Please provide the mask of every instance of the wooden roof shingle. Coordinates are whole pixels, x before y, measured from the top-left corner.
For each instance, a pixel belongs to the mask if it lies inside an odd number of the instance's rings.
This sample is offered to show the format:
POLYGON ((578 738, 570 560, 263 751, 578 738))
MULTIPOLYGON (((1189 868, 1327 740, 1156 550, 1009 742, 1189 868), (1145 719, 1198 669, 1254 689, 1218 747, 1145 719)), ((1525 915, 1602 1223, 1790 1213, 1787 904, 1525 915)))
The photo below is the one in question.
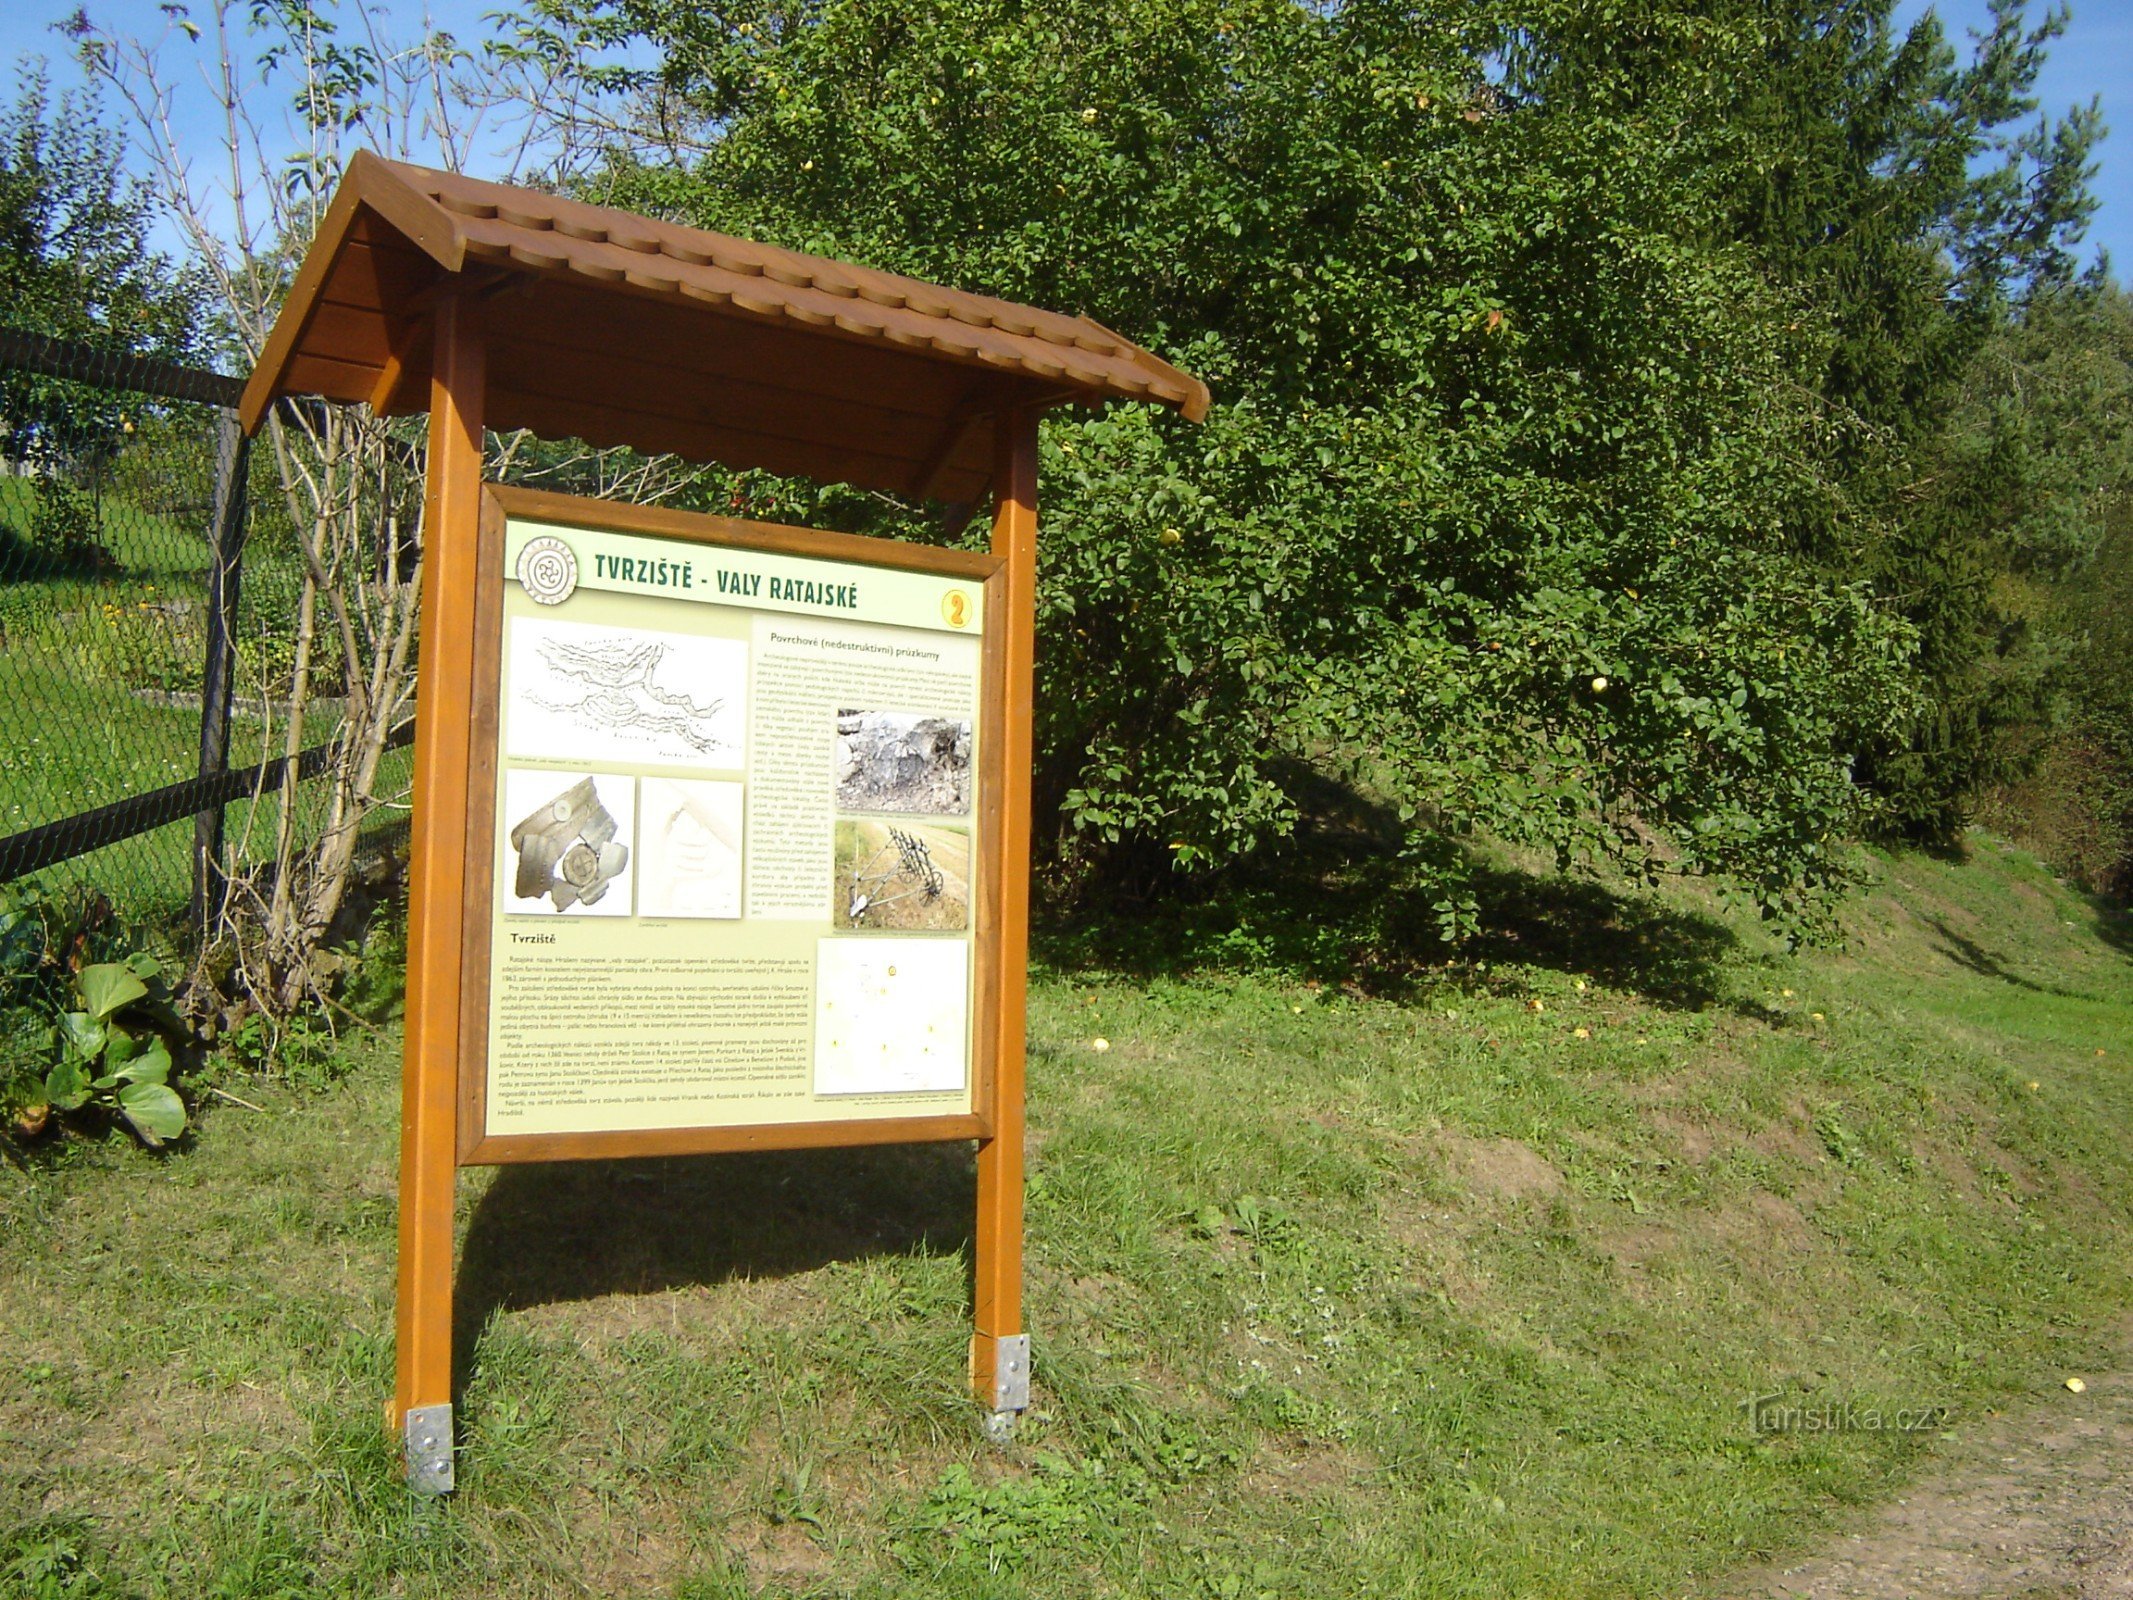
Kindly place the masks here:
POLYGON ((904 495, 968 501, 983 498, 991 468, 991 418, 1005 407, 1132 400, 1167 405, 1198 422, 1210 402, 1203 383, 1087 318, 1069 316, 551 195, 362 155, 352 161, 242 398, 241 419, 252 430, 278 395, 301 392, 370 404, 384 415, 427 408, 427 308, 452 280, 476 285, 489 301, 487 424, 861 485, 904 495))

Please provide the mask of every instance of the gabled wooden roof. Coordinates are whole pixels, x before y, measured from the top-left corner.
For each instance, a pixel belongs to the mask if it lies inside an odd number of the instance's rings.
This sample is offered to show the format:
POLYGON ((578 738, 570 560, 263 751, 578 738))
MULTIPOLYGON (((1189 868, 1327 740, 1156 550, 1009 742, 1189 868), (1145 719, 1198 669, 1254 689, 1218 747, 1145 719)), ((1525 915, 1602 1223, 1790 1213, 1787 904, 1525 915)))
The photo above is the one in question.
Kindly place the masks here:
POLYGON ((476 285, 487 298, 487 425, 854 483, 909 496, 969 501, 983 498, 991 470, 991 417, 1004 406, 1133 400, 1169 405, 1198 422, 1210 400, 1204 384, 1094 322, 545 194, 361 155, 351 163, 242 398, 242 422, 254 430, 276 396, 295 393, 370 403, 384 415, 428 407, 428 307, 450 281, 476 285))

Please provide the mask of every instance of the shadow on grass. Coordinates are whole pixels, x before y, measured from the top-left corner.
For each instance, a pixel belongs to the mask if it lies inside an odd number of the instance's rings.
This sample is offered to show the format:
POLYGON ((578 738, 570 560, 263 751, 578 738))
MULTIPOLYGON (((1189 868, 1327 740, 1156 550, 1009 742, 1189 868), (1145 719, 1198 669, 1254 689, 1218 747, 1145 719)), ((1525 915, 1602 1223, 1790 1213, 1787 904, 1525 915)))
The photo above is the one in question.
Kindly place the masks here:
POLYGON ((2133 958, 2133 906, 2099 894, 2086 896, 2094 914, 2094 929, 2101 942, 2120 954, 2133 958))
POLYGON ((834 1262, 919 1250, 967 1253, 975 1214, 975 1167, 970 1146, 955 1143, 503 1166, 474 1208, 457 1277, 454 1313, 455 1396, 466 1386, 478 1336, 495 1311, 800 1273, 834 1262))
POLYGON ((1285 845, 1193 885, 1151 874, 1156 890, 1143 896, 1115 895, 1038 928, 1034 942, 1039 959, 1062 973, 1110 973, 1132 978, 1252 971, 1339 986, 1387 999, 1411 999, 1433 988, 1469 986, 1485 967, 1524 964, 1574 972, 1660 1004, 1693 1010, 1718 998, 1722 964, 1738 943, 1732 931, 1716 919, 1586 880, 1517 870, 1448 841, 1418 855, 1394 812, 1341 784, 1314 775, 1290 780, 1307 801, 1305 818, 1285 845), (1478 905, 1478 929, 1455 946, 1440 937, 1436 882, 1445 867, 1461 872, 1478 905))
POLYGON ((2017 972, 1984 946, 1957 931, 1943 917, 1935 916, 1925 920, 1938 939, 1937 952, 1968 970, 2036 993, 2068 998, 2086 998, 2076 991, 2036 981, 2017 972))

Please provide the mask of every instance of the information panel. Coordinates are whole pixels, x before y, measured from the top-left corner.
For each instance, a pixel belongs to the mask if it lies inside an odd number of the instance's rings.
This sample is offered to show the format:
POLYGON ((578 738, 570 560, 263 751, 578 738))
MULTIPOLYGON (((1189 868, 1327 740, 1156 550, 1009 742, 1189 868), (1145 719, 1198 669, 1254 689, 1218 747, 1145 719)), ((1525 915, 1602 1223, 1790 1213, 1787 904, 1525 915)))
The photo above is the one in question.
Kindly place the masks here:
POLYGON ((495 491, 488 564, 495 703, 476 719, 477 807, 469 853, 487 846, 484 968, 480 994, 479 1141, 512 1139, 958 1116, 976 1109, 986 855, 980 789, 986 746, 986 604, 992 557, 666 513, 667 532, 623 531, 597 501, 567 519, 526 514, 527 496, 495 491))

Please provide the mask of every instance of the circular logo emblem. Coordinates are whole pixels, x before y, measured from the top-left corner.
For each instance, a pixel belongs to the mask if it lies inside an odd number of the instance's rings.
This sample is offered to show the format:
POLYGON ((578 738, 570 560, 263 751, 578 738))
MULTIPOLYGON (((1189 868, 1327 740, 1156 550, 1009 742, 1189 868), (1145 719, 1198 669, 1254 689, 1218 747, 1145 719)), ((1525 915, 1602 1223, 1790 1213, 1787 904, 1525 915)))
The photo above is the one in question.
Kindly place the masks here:
POLYGON ((574 592, 578 576, 577 562, 570 546, 558 537, 544 536, 529 541, 522 549, 516 564, 516 577, 530 598, 543 605, 558 605, 574 592))
POLYGON ((971 597, 959 588, 947 592, 942 598, 941 611, 944 619, 951 627, 962 628, 969 624, 973 609, 971 597))

